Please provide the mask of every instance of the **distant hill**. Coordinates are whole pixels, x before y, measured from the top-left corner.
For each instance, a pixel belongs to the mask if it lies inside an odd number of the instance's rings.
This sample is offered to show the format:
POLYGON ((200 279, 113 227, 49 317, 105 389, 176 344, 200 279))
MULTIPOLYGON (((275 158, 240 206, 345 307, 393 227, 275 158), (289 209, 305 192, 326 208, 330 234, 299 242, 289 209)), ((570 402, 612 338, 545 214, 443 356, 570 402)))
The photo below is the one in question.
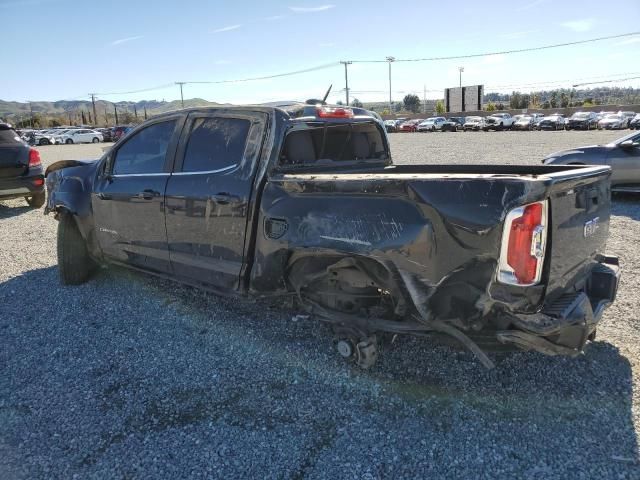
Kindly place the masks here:
MULTIPOLYGON (((91 101, 77 100, 65 100, 50 102, 41 101, 25 102, 26 103, 0 100, 0 118, 13 124, 25 126, 29 124, 32 110, 35 122, 41 127, 68 124, 97 124, 98 126, 115 124, 115 114, 117 109, 118 123, 124 124, 144 120, 145 114, 145 108, 148 117, 169 111, 183 108, 180 100, 168 101, 146 100, 135 102, 110 102, 102 100, 96 100, 97 123, 93 118, 93 107, 91 101)), ((226 105, 197 98, 184 100, 185 107, 226 105)))

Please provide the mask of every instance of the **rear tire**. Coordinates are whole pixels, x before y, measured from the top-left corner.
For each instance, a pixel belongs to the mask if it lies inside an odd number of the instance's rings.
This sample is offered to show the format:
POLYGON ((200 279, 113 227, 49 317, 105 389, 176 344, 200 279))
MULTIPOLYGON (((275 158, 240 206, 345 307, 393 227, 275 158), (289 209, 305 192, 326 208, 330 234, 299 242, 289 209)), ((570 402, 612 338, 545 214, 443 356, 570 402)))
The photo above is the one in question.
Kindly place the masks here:
POLYGON ((35 194, 31 197, 27 197, 25 198, 29 206, 33 208, 38 209, 42 207, 45 203, 46 199, 45 191, 40 193, 35 194))
POLYGON ((49 140, 45 138, 41 138, 39 141, 39 145, 41 146, 48 145, 50 144, 49 140))
POLYGON ((72 144, 74 143, 72 139, 67 139, 65 142, 65 144, 72 144))
POLYGON ((77 285, 86 282, 90 275, 94 267, 94 263, 89 256, 86 244, 77 226, 73 216, 66 214, 62 214, 59 219, 57 239, 57 251, 59 275, 62 285, 77 285))

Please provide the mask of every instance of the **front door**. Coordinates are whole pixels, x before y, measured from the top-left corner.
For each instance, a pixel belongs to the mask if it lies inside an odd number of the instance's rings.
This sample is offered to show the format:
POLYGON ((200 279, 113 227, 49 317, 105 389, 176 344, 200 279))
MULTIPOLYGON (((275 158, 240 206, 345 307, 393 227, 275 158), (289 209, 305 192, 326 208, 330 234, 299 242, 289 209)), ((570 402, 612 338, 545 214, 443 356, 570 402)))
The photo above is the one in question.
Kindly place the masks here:
POLYGON ((104 254, 112 259, 144 269, 160 272, 170 272, 165 222, 164 197, 177 142, 181 120, 180 115, 150 124, 132 134, 112 151, 108 159, 107 174, 99 177, 92 199, 98 242, 104 254))
MULTIPOLYGON (((609 154, 610 163, 612 168, 612 175, 611 179, 613 185, 629 184, 640 185, 640 147, 636 147, 624 148, 618 147, 609 154)), ((640 142, 640 132, 632 137, 627 139, 635 142, 640 142)))
POLYGON ((226 114, 222 111, 215 114, 193 113, 188 118, 176 160, 176 169, 168 181, 166 193, 166 221, 169 250, 173 271, 178 276, 222 290, 232 290, 237 289, 244 264, 244 246, 250 200, 262 138, 265 129, 266 115, 253 112, 226 114))

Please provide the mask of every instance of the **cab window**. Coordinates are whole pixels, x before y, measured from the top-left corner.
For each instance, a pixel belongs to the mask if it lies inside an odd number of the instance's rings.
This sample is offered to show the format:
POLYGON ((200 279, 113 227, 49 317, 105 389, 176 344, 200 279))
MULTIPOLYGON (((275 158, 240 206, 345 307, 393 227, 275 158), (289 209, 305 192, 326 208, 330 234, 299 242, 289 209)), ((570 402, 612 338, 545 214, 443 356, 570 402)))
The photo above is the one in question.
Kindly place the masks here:
POLYGON ((134 134, 127 138, 126 142, 117 150, 113 163, 112 174, 117 175, 156 173, 163 173, 165 162, 167 149, 172 137, 176 124, 176 120, 170 120, 153 124, 134 134))
POLYGON ((251 124, 249 120, 236 118, 216 117, 197 118, 193 121, 183 161, 182 172, 207 172, 233 168, 241 163, 243 158, 246 144, 251 124))

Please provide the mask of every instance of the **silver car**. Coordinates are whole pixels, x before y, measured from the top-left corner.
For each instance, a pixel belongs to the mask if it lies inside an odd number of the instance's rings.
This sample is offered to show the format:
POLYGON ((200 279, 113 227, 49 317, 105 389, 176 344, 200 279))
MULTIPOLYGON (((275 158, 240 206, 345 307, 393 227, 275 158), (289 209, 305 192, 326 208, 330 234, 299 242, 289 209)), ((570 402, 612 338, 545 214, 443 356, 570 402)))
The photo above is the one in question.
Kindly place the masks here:
POLYGON ((544 158, 543 163, 549 165, 608 165, 612 168, 611 183, 613 191, 636 192, 640 193, 640 132, 635 132, 630 134, 605 145, 594 145, 556 152, 544 158))

